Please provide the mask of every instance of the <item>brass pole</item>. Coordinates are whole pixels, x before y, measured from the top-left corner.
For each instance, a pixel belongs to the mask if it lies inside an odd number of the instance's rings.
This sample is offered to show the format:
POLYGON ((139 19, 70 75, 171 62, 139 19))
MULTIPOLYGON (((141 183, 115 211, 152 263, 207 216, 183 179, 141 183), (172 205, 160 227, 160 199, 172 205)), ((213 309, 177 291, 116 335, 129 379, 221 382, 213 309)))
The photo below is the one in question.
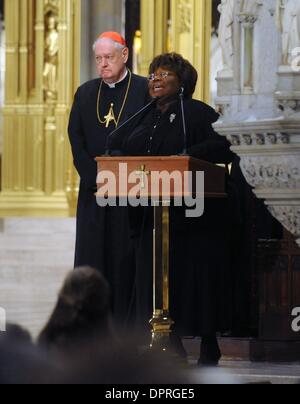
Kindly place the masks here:
POLYGON ((153 243, 153 316, 150 322, 152 329, 152 339, 151 348, 166 351, 169 349, 169 344, 171 332, 171 328, 174 323, 170 317, 169 308, 169 250, 170 228, 169 213, 170 201, 157 202, 154 205, 154 220, 153 243))

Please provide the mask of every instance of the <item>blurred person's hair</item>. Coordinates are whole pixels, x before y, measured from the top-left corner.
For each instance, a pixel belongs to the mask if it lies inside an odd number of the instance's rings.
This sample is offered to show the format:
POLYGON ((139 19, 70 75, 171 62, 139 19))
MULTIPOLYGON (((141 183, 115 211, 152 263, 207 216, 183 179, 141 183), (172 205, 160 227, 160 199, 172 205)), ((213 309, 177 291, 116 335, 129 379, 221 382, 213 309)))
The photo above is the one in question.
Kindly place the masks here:
POLYGON ((98 271, 89 267, 82 267, 74 270, 67 277, 58 298, 58 302, 48 323, 40 335, 38 341, 39 345, 48 350, 67 351, 78 347, 87 342, 97 341, 111 336, 110 295, 109 286, 102 274, 98 271))

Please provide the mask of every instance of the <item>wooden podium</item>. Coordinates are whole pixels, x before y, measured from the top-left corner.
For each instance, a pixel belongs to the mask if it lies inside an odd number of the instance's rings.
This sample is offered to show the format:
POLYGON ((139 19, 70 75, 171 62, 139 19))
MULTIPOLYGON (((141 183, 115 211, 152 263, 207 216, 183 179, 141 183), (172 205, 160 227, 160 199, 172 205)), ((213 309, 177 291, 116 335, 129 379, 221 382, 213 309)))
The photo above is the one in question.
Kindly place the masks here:
MULTIPOLYGON (((152 329, 152 342, 151 347, 167 350, 172 327, 174 323, 170 317, 169 310, 169 210, 172 199, 179 197, 197 197, 195 176, 197 172, 204 172, 205 180, 204 192, 198 197, 213 198, 226 198, 225 183, 226 170, 222 167, 186 156, 162 157, 145 157, 128 157, 124 158, 102 157, 96 159, 98 166, 98 174, 109 172, 114 174, 116 181, 116 189, 111 191, 108 197, 126 198, 138 183, 138 192, 140 197, 151 199, 154 210, 153 277, 153 316, 150 322, 152 329), (182 177, 180 189, 174 186, 174 182, 170 183, 170 188, 166 194, 162 183, 153 173, 173 173, 175 172, 182 177), (184 177, 187 172, 192 173, 193 179, 189 184, 184 186, 184 177), (132 178, 136 178, 137 183, 132 184, 132 178)), ((98 196, 102 184, 98 182, 98 196)))

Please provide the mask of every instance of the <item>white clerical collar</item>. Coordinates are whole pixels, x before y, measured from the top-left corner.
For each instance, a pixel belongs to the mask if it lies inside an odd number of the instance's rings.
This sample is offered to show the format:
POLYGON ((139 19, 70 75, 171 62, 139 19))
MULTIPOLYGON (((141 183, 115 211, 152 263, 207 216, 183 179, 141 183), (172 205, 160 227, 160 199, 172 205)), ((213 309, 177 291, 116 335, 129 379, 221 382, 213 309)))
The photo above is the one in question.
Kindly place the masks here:
POLYGON ((109 88, 114 89, 116 86, 118 84, 125 80, 128 74, 128 69, 126 69, 126 71, 123 76, 118 82, 114 83, 108 83, 104 81, 104 82, 109 88))

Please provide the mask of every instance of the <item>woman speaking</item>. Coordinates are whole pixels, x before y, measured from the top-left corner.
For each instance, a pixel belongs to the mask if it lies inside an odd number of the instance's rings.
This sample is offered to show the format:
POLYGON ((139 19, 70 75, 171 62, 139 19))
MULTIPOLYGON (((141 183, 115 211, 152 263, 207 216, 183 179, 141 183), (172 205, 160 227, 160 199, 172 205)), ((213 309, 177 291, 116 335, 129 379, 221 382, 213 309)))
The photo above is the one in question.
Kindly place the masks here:
MULTIPOLYGON (((173 335, 177 336, 177 346, 184 353, 179 337, 188 336, 192 337, 201 336, 202 341, 199 364, 208 365, 217 365, 221 356, 216 336, 217 332, 227 330, 226 302, 228 267, 227 249, 229 225, 228 200, 208 200, 205 204, 205 214, 200 218, 185 218, 185 209, 174 207, 170 208, 170 314, 175 323, 173 335)), ((212 125, 220 117, 212 108, 201 102, 192 99, 198 79, 198 74, 194 67, 180 55, 172 53, 156 57, 150 66, 149 77, 149 87, 150 95, 158 100, 154 107, 141 118, 134 128, 110 139, 109 149, 121 150, 123 155, 132 156, 167 156, 181 154, 186 147, 188 155, 213 163, 230 164, 234 156, 230 151, 230 146, 226 139, 214 132, 212 125), (187 131, 187 145, 183 135, 183 121, 180 97, 184 93, 184 107, 187 131)), ((152 301, 153 291, 152 287, 153 241, 153 208, 131 208, 131 225, 132 235, 135 239, 137 268, 136 279, 136 316, 138 325, 144 329, 148 329, 152 311, 152 301)))

